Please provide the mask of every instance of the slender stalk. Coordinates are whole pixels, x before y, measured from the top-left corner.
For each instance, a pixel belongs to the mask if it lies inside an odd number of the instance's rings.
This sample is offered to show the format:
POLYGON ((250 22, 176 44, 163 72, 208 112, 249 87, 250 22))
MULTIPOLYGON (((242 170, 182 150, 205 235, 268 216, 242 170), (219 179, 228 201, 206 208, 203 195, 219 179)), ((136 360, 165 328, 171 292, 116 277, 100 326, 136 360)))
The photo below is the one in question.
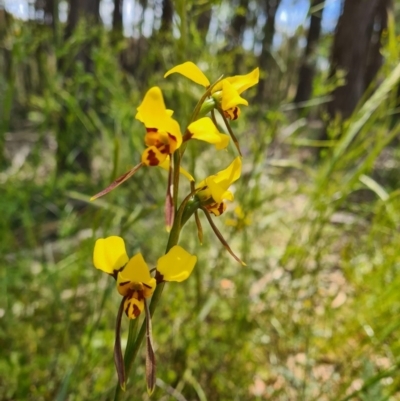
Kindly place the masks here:
MULTIPOLYGON (((129 360, 131 359, 132 349, 132 345, 136 337, 138 329, 138 324, 139 320, 138 318, 136 319, 130 319, 128 337, 127 341, 127 345, 125 353, 125 358, 129 360)), ((127 371, 126 359, 125 362, 125 370, 127 371)))
POLYGON ((227 119, 224 114, 223 110, 219 107, 218 110, 221 116, 222 117, 228 131, 237 149, 240 156, 242 156, 242 154, 240 148, 239 143, 231 128, 227 119))
POLYGON ((211 97, 211 93, 214 87, 223 79, 223 75, 217 79, 213 84, 208 87, 206 91, 198 102, 193 112, 188 125, 196 120, 200 112, 201 108, 203 104, 210 95, 211 97))

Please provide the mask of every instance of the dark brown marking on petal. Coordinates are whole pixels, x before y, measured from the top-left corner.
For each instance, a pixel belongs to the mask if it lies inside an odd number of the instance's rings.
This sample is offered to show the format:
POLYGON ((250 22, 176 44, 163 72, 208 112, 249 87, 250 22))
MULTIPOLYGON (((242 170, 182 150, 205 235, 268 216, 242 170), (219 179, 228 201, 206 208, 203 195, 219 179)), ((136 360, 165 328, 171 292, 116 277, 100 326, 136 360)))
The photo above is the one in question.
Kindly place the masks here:
POLYGON ((119 283, 119 286, 123 286, 129 283, 130 283, 130 281, 127 281, 119 283))
POLYGON ((164 281, 164 275, 162 274, 157 270, 155 276, 155 277, 157 284, 158 284, 164 281))
POLYGON ((168 154, 166 155, 170 154, 170 146, 167 144, 165 144, 159 147, 158 148, 159 152, 163 154, 168 154))
POLYGON ((169 138, 174 141, 177 142, 177 140, 176 136, 173 135, 169 133, 167 133, 169 138))
POLYGON ((156 128, 146 128, 146 130, 148 133, 153 132, 158 132, 158 129, 156 128))
POLYGON ((219 210, 220 215, 223 214, 224 210, 224 204, 225 203, 221 202, 218 207, 218 212, 219 210))
POLYGON ((136 317, 138 317, 139 316, 141 312, 137 305, 135 304, 133 304, 132 307, 132 314, 136 317))
POLYGON ((233 110, 233 115, 232 120, 236 120, 239 116, 239 109, 238 107, 234 107, 233 110))
POLYGON ((146 160, 147 159, 148 161, 150 166, 157 166, 159 164, 159 160, 157 159, 156 154, 153 150, 149 150, 147 154, 146 160))
POLYGON ((142 285, 150 289, 152 289, 152 287, 151 286, 144 283, 142 283, 142 285))

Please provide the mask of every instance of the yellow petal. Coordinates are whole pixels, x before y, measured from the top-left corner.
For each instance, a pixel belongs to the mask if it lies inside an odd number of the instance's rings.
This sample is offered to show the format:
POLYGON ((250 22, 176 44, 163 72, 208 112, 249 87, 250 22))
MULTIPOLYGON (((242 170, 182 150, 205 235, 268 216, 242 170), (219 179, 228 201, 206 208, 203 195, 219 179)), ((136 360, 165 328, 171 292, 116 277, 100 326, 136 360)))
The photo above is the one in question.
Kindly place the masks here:
POLYGON ((205 201, 211 198, 211 192, 208 187, 207 184, 206 179, 202 181, 197 185, 196 184, 196 189, 199 189, 205 187, 205 189, 203 189, 198 192, 197 191, 197 196, 201 201, 205 201))
POLYGON ((111 236, 104 239, 102 238, 97 240, 95 244, 93 258, 93 262, 95 267, 107 273, 112 274, 117 270, 121 268, 127 263, 129 259, 126 251, 124 241, 121 237, 115 236, 111 236))
POLYGON ((209 117, 204 117, 198 120, 197 120, 189 125, 188 129, 190 133, 192 138, 204 141, 215 145, 217 149, 221 149, 226 148, 228 144, 230 139, 228 135, 221 134, 218 130, 215 125, 209 117))
POLYGON ((223 80, 215 86, 214 86, 212 91, 213 93, 221 90, 224 82, 229 82, 239 94, 251 87, 255 85, 259 82, 259 68, 255 68, 254 70, 249 73, 245 75, 237 75, 232 77, 228 77, 223 80))
POLYGON ((151 288, 155 287, 155 279, 151 277, 148 266, 144 260, 142 254, 139 253, 130 259, 125 267, 122 271, 118 273, 117 284, 119 285, 126 282, 139 283, 150 286, 151 288))
POLYGON ((223 81, 222 90, 222 100, 221 104, 223 110, 227 110, 232 108, 240 104, 244 105, 248 105, 248 101, 243 98, 242 98, 238 92, 231 83, 226 80, 223 81))
POLYGON ((135 117, 144 124, 146 128, 153 128, 170 134, 174 136, 179 147, 182 141, 180 129, 178 122, 171 117, 172 113, 172 110, 166 109, 162 93, 160 87, 152 87, 147 92, 141 104, 137 109, 138 111, 135 117))
MULTIPOLYGON (((169 171, 170 165, 170 157, 168 156, 163 162, 159 164, 160 167, 167 171, 169 171)), ((195 181, 193 176, 186 170, 184 168, 180 167, 180 173, 186 177, 189 181, 195 181)))
POLYGON ((240 157, 237 157, 226 169, 221 171, 215 175, 209 177, 205 180, 212 197, 216 203, 221 203, 224 199, 233 200, 233 195, 228 189, 232 183, 236 181, 240 177, 241 173, 241 169, 242 165, 240 157))
POLYGON ((168 156, 169 155, 160 152, 157 147, 153 146, 147 148, 143 151, 141 160, 143 164, 147 165, 148 166, 156 166, 161 164, 168 156))
POLYGON ((197 261, 197 257, 191 254, 186 251, 181 247, 177 245, 171 248, 169 252, 165 255, 158 259, 157 268, 158 272, 163 276, 165 281, 173 281, 180 282, 186 280, 190 275, 197 261))
POLYGON ((186 62, 176 66, 171 69, 165 73, 164 78, 174 73, 178 73, 195 82, 196 83, 201 85, 205 87, 209 87, 210 83, 208 79, 200 69, 192 62, 186 62))
POLYGON ((220 141, 217 143, 215 143, 215 146, 217 150, 225 149, 228 145, 230 140, 230 136, 226 135, 227 134, 218 133, 218 134, 220 141))
POLYGON ((147 91, 143 100, 141 104, 137 109, 137 113, 135 118, 144 123, 146 127, 157 128, 154 124, 158 124, 160 118, 168 117, 162 93, 160 87, 152 87, 147 91))
POLYGON ((237 91, 240 94, 244 91, 251 87, 255 85, 259 82, 259 68, 255 68, 254 70, 249 73, 245 75, 239 75, 231 77, 228 77, 227 79, 237 91))

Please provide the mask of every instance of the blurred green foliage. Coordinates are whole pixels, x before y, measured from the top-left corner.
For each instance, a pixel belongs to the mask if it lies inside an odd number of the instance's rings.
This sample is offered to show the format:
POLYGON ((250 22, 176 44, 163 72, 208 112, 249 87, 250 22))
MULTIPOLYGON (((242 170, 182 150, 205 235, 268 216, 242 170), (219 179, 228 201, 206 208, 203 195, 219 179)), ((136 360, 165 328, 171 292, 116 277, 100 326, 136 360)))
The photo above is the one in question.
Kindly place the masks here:
MULTIPOLYGON (((153 398, 160 400, 354 400, 371 401, 399 399, 400 356, 399 235, 400 212, 398 127, 390 121, 395 105, 395 89, 400 77, 398 48, 391 46, 378 80, 382 82, 377 91, 366 99, 346 124, 330 122, 328 143, 321 153, 312 148, 321 144, 311 123, 287 111, 290 74, 285 68, 274 83, 278 106, 268 109, 253 103, 233 127, 244 152, 244 178, 236 185, 235 202, 216 223, 248 267, 242 267, 229 257, 204 223, 204 245, 198 245, 193 222, 187 228, 181 242, 200 258, 193 277, 180 285, 168 285, 152 322, 158 362, 158 386, 153 398)), ((0 40, 0 137, 7 154, 0 176, 0 400, 110 400, 116 381, 112 351, 118 298, 113 283, 93 268, 91 258, 95 238, 114 234, 125 237, 131 254, 139 249, 153 265, 166 247, 162 206, 167 172, 144 168, 120 188, 92 204, 87 199, 140 160, 143 133, 134 116, 144 90, 154 83, 165 89, 167 103, 184 122, 197 96, 187 84, 161 80, 165 69, 185 59, 202 60, 210 77, 217 78, 222 71, 231 75, 229 54, 214 55, 198 41, 189 48, 184 39, 171 41, 160 49, 156 42, 149 45, 149 56, 139 61, 136 71, 125 71, 119 64, 120 51, 130 45, 126 39, 115 42, 106 31, 81 25, 66 43, 55 45, 45 27, 14 21, 0 40), (76 58, 86 45, 90 50, 90 69, 76 58)), ((204 146, 188 146, 191 161, 187 168, 200 179, 226 165, 231 157, 204 146)), ((143 354, 128 384, 125 399, 146 400, 143 354)), ((315 94, 327 94, 323 78, 317 76, 315 94)), ((123 341, 128 333, 127 318, 123 325, 123 341)), ((250 55, 243 67, 254 65, 250 55)), ((282 59, 283 66, 290 66, 290 59, 282 59)), ((310 101, 310 114, 316 113, 310 101)))

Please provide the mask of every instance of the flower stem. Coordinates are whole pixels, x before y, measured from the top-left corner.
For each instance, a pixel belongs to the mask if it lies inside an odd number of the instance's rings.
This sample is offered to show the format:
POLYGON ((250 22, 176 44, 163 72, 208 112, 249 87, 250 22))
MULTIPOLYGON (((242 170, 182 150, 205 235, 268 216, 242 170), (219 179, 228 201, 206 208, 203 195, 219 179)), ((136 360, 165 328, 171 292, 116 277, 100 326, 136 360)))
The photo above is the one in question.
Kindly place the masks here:
MULTIPOLYGON (((128 342, 124 357, 125 363, 125 375, 128 379, 130 371, 135 360, 141 345, 146 333, 146 323, 147 322, 143 321, 141 327, 137 336, 133 344, 128 342)), ((149 308, 150 316, 152 316, 155 310, 162 293, 165 283, 165 282, 158 284, 153 294, 149 308)), ((119 401, 122 392, 120 386, 118 385, 115 392, 114 401, 119 401)), ((131 338, 131 329, 128 336, 128 340, 131 338)), ((136 331, 137 326, 134 330, 136 331)))
MULTIPOLYGON (((135 319, 136 324, 132 324, 129 328, 128 340, 124 356, 125 368, 125 377, 128 378, 130 372, 146 333, 146 320, 143 321, 140 329, 136 337, 138 319, 135 319)), ((167 243, 166 253, 174 246, 178 244, 181 228, 182 228, 180 218, 175 220, 169 236, 168 245, 167 243)), ((149 307, 150 317, 152 316, 161 297, 162 292, 165 285, 165 281, 157 285, 152 297, 151 302, 149 307)), ((114 401, 119 401, 122 393, 120 385, 118 385, 115 390, 114 401)))

